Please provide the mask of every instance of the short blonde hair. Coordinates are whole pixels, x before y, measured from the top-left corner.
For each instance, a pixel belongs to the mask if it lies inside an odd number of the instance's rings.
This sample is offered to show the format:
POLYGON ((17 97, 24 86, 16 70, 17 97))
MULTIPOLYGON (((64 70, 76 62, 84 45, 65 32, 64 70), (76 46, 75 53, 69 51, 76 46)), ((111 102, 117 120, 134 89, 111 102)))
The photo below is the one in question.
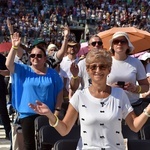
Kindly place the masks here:
POLYGON ((101 62, 105 62, 105 64, 107 64, 110 68, 112 64, 112 60, 111 53, 110 52, 103 49, 91 49, 86 56, 86 66, 90 65, 90 64, 98 61, 101 62))

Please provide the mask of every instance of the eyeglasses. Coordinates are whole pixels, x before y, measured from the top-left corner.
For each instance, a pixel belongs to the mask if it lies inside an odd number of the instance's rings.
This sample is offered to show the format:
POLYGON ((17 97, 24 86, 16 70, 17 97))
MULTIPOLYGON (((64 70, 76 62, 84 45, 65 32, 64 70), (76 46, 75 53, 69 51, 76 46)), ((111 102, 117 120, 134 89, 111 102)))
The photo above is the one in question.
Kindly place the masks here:
POLYGON ((105 70, 109 67, 108 66, 107 64, 98 64, 100 65, 96 64, 91 64, 93 65, 87 65, 88 68, 94 71, 95 70, 98 68, 101 70, 105 70))
POLYGON ((38 58, 42 58, 43 57, 42 54, 30 54, 30 58, 34 58, 37 57, 38 58))
POLYGON ((113 40, 113 44, 117 45, 117 44, 121 43, 119 44, 126 44, 127 42, 127 40, 113 40))
POLYGON ((94 41, 96 42, 92 42, 91 44, 93 47, 97 45, 96 44, 97 42, 98 46, 102 46, 102 42, 100 41, 94 41))

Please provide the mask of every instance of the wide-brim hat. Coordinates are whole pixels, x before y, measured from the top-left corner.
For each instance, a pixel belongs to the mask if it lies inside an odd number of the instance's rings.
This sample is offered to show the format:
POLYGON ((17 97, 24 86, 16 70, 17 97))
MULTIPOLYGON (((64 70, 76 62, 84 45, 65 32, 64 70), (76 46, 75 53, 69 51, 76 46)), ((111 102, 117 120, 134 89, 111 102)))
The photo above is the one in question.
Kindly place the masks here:
POLYGON ((128 44, 130 52, 132 52, 134 49, 134 47, 130 41, 128 34, 125 32, 119 31, 117 32, 113 35, 111 40, 110 41, 110 46, 109 50, 111 51, 112 50, 113 40, 119 37, 120 37, 124 36, 128 42, 128 44))
POLYGON ((77 46, 79 52, 80 48, 80 43, 78 43, 74 41, 68 41, 68 46, 77 46))

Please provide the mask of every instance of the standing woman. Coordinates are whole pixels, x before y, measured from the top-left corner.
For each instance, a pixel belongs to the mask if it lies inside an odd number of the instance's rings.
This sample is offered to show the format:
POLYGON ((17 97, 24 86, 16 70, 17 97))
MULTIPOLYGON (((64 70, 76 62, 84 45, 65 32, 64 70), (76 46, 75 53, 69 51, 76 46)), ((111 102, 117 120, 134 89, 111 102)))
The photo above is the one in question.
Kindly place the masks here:
POLYGON ((12 82, 13 80, 12 87, 12 103, 15 109, 19 112, 21 124, 22 127, 24 140, 25 150, 35 150, 34 129, 34 121, 38 114, 37 114, 28 107, 28 103, 31 102, 33 103, 38 99, 47 104, 48 106, 52 111, 56 115, 58 115, 58 112, 54 110, 57 109, 57 110, 61 108, 62 100, 62 92, 63 84, 61 79, 56 71, 47 67, 46 65, 46 61, 47 59, 45 50, 41 47, 34 47, 31 51, 30 58, 31 66, 26 65, 24 64, 20 64, 14 63, 14 59, 17 51, 20 45, 20 42, 21 38, 20 38, 18 33, 14 33, 12 37, 12 47, 9 53, 6 61, 6 65, 7 67, 10 71, 12 75, 12 82))
POLYGON ((38 101, 34 104, 28 104, 33 110, 41 115, 45 115, 48 117, 50 125, 54 127, 62 136, 64 136, 69 133, 79 115, 80 123, 81 144, 78 145, 79 149, 78 150, 110 150, 125 150, 125 145, 122 133, 121 124, 122 118, 126 120, 127 123, 131 130, 138 132, 147 120, 150 113, 150 106, 149 104, 142 114, 137 117, 136 116, 125 92, 120 88, 110 86, 106 84, 107 76, 111 70, 112 60, 111 56, 109 52, 101 49, 99 50, 92 49, 88 53, 86 57, 86 68, 89 75, 92 81, 90 86, 81 90, 77 90, 74 94, 70 100, 70 103, 66 114, 63 120, 61 121, 57 118, 45 104, 38 101))
MULTIPOLYGON (((141 61, 136 58, 134 58, 129 55, 133 50, 134 48, 128 37, 127 33, 119 31, 114 34, 110 42, 110 51, 111 51, 113 56, 112 57, 113 61, 112 64, 112 68, 110 74, 108 75, 107 82, 109 85, 114 86, 122 87, 125 91, 131 103, 132 104, 138 100, 139 98, 140 93, 144 93, 144 92, 148 91, 149 87, 148 81, 147 79, 145 70, 141 61), (125 85, 120 85, 118 84, 122 83, 125 85)), ((143 44, 145 43, 140 43, 143 44)))

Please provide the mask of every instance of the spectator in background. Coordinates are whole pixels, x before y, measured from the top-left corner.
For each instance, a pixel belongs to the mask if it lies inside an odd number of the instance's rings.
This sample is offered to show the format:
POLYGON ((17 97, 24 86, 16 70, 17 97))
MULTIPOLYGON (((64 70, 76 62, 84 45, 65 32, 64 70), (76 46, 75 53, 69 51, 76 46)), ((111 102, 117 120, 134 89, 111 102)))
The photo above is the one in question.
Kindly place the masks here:
POLYGON ((47 55, 49 56, 53 56, 54 53, 58 51, 58 49, 56 45, 54 44, 49 44, 47 48, 47 55))
MULTIPOLYGON (((139 59, 141 60, 144 66, 146 71, 146 75, 149 83, 150 85, 150 53, 148 52, 144 53, 142 56, 141 55, 139 59)), ((146 91, 148 92, 141 93, 141 97, 144 98, 149 98, 150 96, 150 90, 146 91)))
POLYGON ((4 79, 6 75, 9 76, 9 72, 5 65, 5 63, 6 59, 4 55, 0 54, 0 114, 2 122, 4 126, 5 131, 6 139, 9 139, 9 134, 11 130, 10 119, 8 114, 7 105, 6 106, 7 102, 6 98, 7 92, 7 87, 4 79))
POLYGON ((147 92, 149 87, 149 85, 147 79, 145 70, 141 62, 136 58, 134 58, 129 55, 133 50, 134 48, 129 38, 127 33, 120 31, 118 31, 113 35, 111 40, 110 41, 110 50, 112 54, 113 62, 112 68, 107 80, 107 83, 112 86, 116 86, 121 87, 119 84, 119 81, 123 81, 124 83, 123 88, 128 96, 129 99, 131 103, 132 104, 138 101, 140 93, 147 92), (138 82, 138 86, 137 84, 138 82))
MULTIPOLYGON (((72 63, 74 64, 72 64, 70 69, 73 76, 72 77, 70 83, 70 89, 73 91, 70 93, 73 93, 79 88, 83 89, 87 87, 89 87, 90 83, 91 85, 90 78, 87 73, 85 62, 85 59, 83 59, 77 64, 79 65, 72 63)), ((92 36, 91 36, 88 42, 88 47, 89 51, 94 48, 96 49, 99 48, 99 49, 103 47, 103 45, 102 41, 98 35, 94 35, 92 36)))
POLYGON ((74 41, 68 41, 67 52, 66 51, 66 56, 64 57, 63 58, 60 64, 60 71, 59 73, 62 78, 63 78, 64 84, 64 101, 69 101, 69 95, 70 85, 70 81, 72 77, 72 74, 70 70, 70 67, 72 63, 77 64, 78 64, 79 60, 80 59, 76 56, 80 48, 80 44, 74 41))
POLYGON ((14 33, 11 39, 12 39, 12 47, 9 53, 6 61, 6 65, 10 72, 12 76, 12 96, 13 96, 12 100, 12 104, 19 114, 19 117, 21 124, 23 135, 24 140, 25 150, 35 150, 35 135, 34 122, 35 118, 39 115, 29 109, 28 108, 28 104, 29 102, 33 102, 37 99, 40 99, 47 104, 50 109, 56 114, 54 115, 59 115, 59 110, 61 109, 61 105, 63 100, 63 94, 62 90, 63 86, 62 80, 58 74, 54 69, 49 68, 45 65, 47 58, 45 49, 39 46, 34 47, 31 51, 30 58, 31 66, 27 65, 18 63, 14 63, 14 59, 18 49, 19 49, 20 43, 20 38, 18 33, 14 33))

